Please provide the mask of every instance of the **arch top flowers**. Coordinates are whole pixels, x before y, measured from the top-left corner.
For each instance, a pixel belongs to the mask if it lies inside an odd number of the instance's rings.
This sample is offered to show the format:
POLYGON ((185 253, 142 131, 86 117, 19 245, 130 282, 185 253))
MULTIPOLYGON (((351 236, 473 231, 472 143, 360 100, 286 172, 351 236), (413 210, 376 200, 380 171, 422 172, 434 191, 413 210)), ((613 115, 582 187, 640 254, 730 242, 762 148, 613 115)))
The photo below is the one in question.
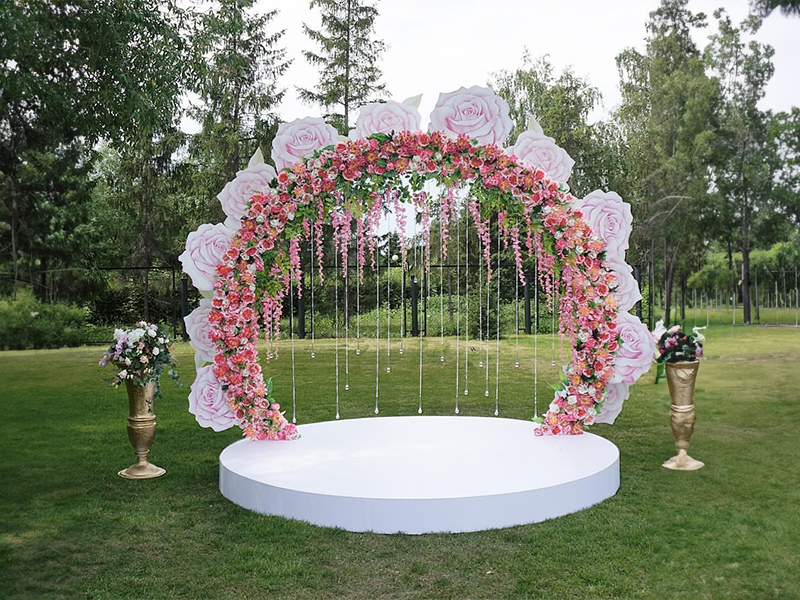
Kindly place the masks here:
MULTIPOLYGON (((430 132, 386 129, 405 109, 382 118, 374 107, 363 114, 378 131, 365 138, 338 140, 321 119, 302 119, 280 127, 272 155, 280 171, 269 187, 253 195, 235 233, 226 239, 224 250, 204 251, 192 236, 187 244, 187 261, 196 254, 205 264, 216 260, 210 282, 201 283, 213 292, 207 327, 194 326, 215 348, 212 364, 194 392, 193 412, 203 415, 203 422, 217 428, 234 422, 252 439, 294 439, 298 430, 286 420, 272 396, 272 380, 265 380, 257 358, 259 333, 277 341, 283 301, 293 281, 301 282, 300 245, 315 237, 318 260, 321 264, 323 224, 332 224, 335 250, 342 254, 340 264, 346 264, 349 242, 354 231, 359 265, 365 267, 372 252, 382 209, 408 202, 426 224, 436 208, 441 216, 446 245, 448 225, 455 216, 455 194, 445 192, 440 200, 424 194, 425 183, 431 181, 448 190, 469 185, 471 198, 467 208, 479 234, 488 276, 492 235, 488 224, 496 218, 498 235, 521 268, 524 253, 536 258, 538 280, 546 291, 557 291, 560 333, 573 343, 562 389, 557 392, 537 434, 577 434, 594 421, 613 421, 624 399, 621 385, 609 399, 608 413, 603 418, 603 404, 609 382, 631 383, 645 369, 638 327, 619 308, 637 297, 617 254, 627 244, 627 234, 620 233, 618 210, 607 215, 598 208, 596 225, 583 219, 574 198, 541 168, 507 153, 500 145, 510 129, 506 106, 482 87, 442 95, 431 118, 432 128, 441 121, 447 126, 430 132), (617 253, 606 263, 606 237, 617 253), (228 411, 219 405, 219 390, 224 390, 228 411), (623 283, 619 299, 614 291, 623 283), (621 342, 628 352, 619 355, 621 342), (617 366, 618 355, 625 359, 617 366)), ((208 353, 206 343, 195 345, 208 353)))

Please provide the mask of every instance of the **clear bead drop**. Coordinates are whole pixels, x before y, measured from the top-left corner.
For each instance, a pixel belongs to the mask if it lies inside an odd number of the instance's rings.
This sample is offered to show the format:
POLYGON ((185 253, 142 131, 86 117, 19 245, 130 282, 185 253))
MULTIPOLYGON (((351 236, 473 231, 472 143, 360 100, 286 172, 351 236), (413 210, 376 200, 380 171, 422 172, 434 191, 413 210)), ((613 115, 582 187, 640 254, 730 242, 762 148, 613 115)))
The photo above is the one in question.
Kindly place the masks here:
POLYGON ((515 364, 515 368, 519 368, 520 366, 520 365, 519 361, 516 361, 515 364))
POLYGON ((337 412, 335 416, 335 419, 338 420, 340 419, 340 414, 337 412))
POLYGON ((349 384, 345 384, 344 389, 346 390, 344 391, 349 391, 350 387, 349 384))
POLYGON ((274 358, 274 353, 272 352, 268 352, 268 359, 271 360, 274 358))
POLYGON ((374 413, 376 415, 380 414, 379 413, 379 409, 377 408, 375 408, 374 413))
POLYGON ((312 359, 314 359, 316 355, 315 356, 315 352, 312 351, 310 355, 312 359))
POLYGON ((468 389, 465 389, 464 392, 464 396, 468 396, 469 394, 469 393, 468 389))
POLYGON ((422 408, 418 408, 418 414, 422 414, 423 412, 422 408))
POLYGON ((404 349, 402 348, 399 349, 399 354, 402 355, 404 354, 404 349))
POLYGON ((483 368, 484 364, 482 360, 478 362, 480 363, 478 364, 479 368, 483 368))
POLYGON ((489 395, 490 395, 488 390, 485 390, 484 395, 485 393, 485 397, 489 397, 489 395))
POLYGON ((440 357, 440 362, 445 362, 445 358, 442 354, 440 357))
POLYGON ((387 373, 391 373, 391 366, 387 366, 386 369, 386 371, 387 373))
POLYGON ((494 416, 496 416, 496 418, 499 414, 499 413, 496 409, 494 412, 494 416))
POLYGON ((357 349, 356 352, 357 355, 360 355, 361 354, 361 350, 359 349, 357 349))
POLYGON ((551 366, 555 366, 556 364, 555 360, 552 360, 551 362, 551 366))
POLYGON ((460 411, 459 410, 457 407, 455 410, 455 414, 458 415, 460 411))
POLYGON ((293 417, 292 420, 292 422, 296 424, 297 420, 296 422, 296 417, 293 417))

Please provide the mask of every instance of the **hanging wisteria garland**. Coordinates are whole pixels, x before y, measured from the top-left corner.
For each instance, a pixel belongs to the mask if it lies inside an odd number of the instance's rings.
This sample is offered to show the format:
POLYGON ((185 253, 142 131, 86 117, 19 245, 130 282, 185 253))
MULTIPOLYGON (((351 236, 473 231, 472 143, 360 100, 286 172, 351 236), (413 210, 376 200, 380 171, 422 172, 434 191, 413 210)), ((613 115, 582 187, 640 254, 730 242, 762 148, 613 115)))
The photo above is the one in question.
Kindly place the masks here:
POLYGON ((560 334, 573 343, 563 383, 536 433, 544 434, 577 434, 594 421, 613 371, 614 356, 619 347, 616 273, 604 265, 605 241, 593 232, 573 206, 574 199, 540 169, 529 167, 494 144, 481 145, 463 134, 455 139, 437 131, 371 135, 367 138, 338 142, 281 171, 266 192, 255 194, 216 271, 210 319, 210 338, 216 345, 212 371, 227 394, 227 405, 246 437, 257 439, 294 439, 298 430, 282 416, 279 406, 269 397, 256 350, 261 326, 269 340, 278 340, 283 299, 292 281, 301 282, 300 243, 316 234, 317 258, 321 271, 323 223, 332 222, 342 265, 347 265, 348 240, 356 221, 358 264, 364 266, 370 249, 374 260, 374 240, 383 206, 411 200, 418 209, 425 205, 424 182, 431 180, 448 190, 443 205, 453 213, 454 189, 468 184, 473 201, 467 205, 480 237, 488 278, 491 282, 489 218, 497 214, 499 234, 507 248, 511 249, 521 275, 523 252, 535 258, 543 291, 558 285, 560 334))

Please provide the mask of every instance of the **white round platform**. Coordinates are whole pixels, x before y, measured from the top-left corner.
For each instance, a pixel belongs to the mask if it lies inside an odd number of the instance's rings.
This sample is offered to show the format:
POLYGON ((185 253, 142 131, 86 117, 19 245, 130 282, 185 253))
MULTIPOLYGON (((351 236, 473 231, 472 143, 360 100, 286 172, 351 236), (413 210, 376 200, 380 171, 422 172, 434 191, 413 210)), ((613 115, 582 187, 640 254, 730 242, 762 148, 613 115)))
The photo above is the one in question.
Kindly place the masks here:
POLYGON ((408 416, 404 417, 380 417, 316 423, 300 426, 301 440, 287 442, 241 440, 230 445, 220 454, 220 490, 225 497, 240 506, 264 514, 281 516, 357 532, 397 533, 468 532, 539 522, 587 508, 615 494, 619 486, 619 451, 613 443, 590 433, 578 436, 535 436, 531 422, 501 418, 408 416))

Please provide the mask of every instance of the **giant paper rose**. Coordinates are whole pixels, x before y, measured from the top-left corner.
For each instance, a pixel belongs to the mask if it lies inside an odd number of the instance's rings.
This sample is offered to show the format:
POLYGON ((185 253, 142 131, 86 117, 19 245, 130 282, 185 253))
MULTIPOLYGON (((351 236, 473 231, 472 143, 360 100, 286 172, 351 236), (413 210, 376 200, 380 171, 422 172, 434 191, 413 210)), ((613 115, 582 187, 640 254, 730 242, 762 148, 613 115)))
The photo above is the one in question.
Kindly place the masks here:
POLYGON ((622 409, 624 401, 628 399, 629 395, 629 384, 625 383, 612 383, 607 385, 606 390, 606 396, 599 413, 594 419, 594 423, 602 423, 613 424, 616 418, 620 413, 622 409))
POLYGON ((336 129, 320 118, 308 117, 279 125, 276 136, 273 142, 271 155, 278 170, 290 167, 303 158, 311 156, 315 151, 330 145, 335 145, 340 140, 336 129))
POLYGON ((622 343, 614 362, 614 371, 609 383, 625 383, 632 384, 649 370, 652 361, 654 343, 647 326, 636 317, 625 311, 620 311, 618 318, 618 333, 621 339, 622 343))
POLYGON ((456 91, 440 94, 438 101, 431 114, 429 129, 443 131, 454 136, 464 134, 482 144, 494 144, 502 146, 512 127, 512 122, 509 116, 509 107, 505 100, 495 94, 491 89, 474 86, 468 89, 463 87, 456 91))
POLYGON ((421 116, 416 107, 393 101, 383 103, 370 103, 361 107, 355 128, 350 133, 350 138, 355 139, 365 137, 375 133, 383 133, 388 134, 392 132, 409 131, 421 131, 421 116))
POLYGON ((186 243, 186 249, 179 258, 184 270, 190 277, 194 286, 202 292, 210 292, 213 288, 213 284, 216 277, 216 266, 222 262, 223 256, 229 247, 235 231, 220 223, 215 225, 203 224, 195 231, 189 234, 186 243))
POLYGON ((642 299, 638 283, 632 273, 632 267, 623 261, 617 260, 608 260, 605 265, 615 273, 617 281, 617 287, 615 294, 620 310, 624 311, 628 311, 638 302, 642 299))
POLYGON ((212 366, 206 366, 197 370, 197 376, 191 387, 189 398, 189 412, 194 415, 198 423, 203 427, 209 427, 217 432, 225 430, 236 424, 236 418, 229 408, 226 397, 227 395, 216 376, 214 375, 212 366))
POLYGON ((606 259, 624 261, 625 253, 629 246, 629 238, 632 227, 632 215, 630 205, 622 200, 620 196, 614 192, 603 192, 598 190, 591 193, 583 199, 575 202, 574 207, 582 212, 585 222, 593 229, 594 233, 606 241, 606 259))
POLYGON ((542 168, 549 178, 561 184, 565 184, 569 178, 575 162, 565 150, 555 144, 555 140, 537 131, 526 131, 518 137, 515 145, 508 148, 506 152, 510 155, 514 155, 524 163, 530 166, 542 168))
POLYGON ((238 229, 240 221, 247 211, 250 200, 253 194, 257 192, 265 192, 270 184, 276 177, 275 169, 270 165, 262 162, 237 173, 236 178, 227 184, 217 197, 220 201, 223 209, 228 218, 225 223, 229 228, 238 229))
POLYGON ((199 366, 205 362, 212 362, 216 351, 215 343, 210 339, 209 334, 211 330, 211 325, 209 319, 209 314, 212 306, 211 301, 207 299, 203 299, 197 308, 184 318, 186 327, 186 331, 190 338, 190 345, 196 351, 195 360, 196 365, 199 366))

